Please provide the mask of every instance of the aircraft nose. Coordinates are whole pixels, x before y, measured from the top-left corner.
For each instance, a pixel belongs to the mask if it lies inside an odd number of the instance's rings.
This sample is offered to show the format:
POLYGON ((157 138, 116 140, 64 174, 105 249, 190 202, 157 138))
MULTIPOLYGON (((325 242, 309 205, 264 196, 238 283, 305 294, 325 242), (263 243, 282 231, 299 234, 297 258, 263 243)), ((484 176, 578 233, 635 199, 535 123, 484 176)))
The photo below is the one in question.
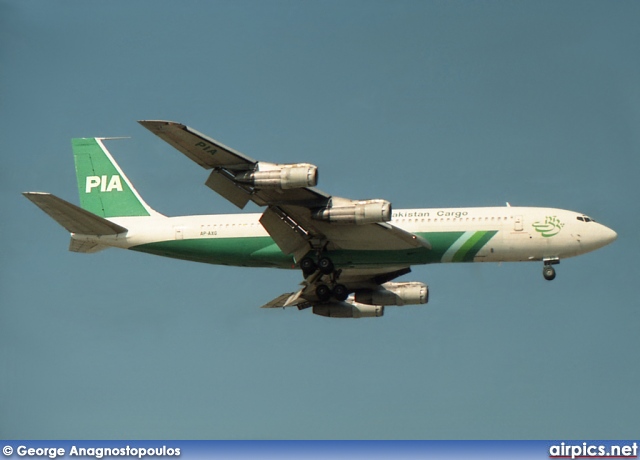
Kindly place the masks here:
POLYGON ((611 243, 617 239, 617 233, 613 230, 605 226, 603 226, 602 238, 604 246, 605 245, 607 245, 611 243))

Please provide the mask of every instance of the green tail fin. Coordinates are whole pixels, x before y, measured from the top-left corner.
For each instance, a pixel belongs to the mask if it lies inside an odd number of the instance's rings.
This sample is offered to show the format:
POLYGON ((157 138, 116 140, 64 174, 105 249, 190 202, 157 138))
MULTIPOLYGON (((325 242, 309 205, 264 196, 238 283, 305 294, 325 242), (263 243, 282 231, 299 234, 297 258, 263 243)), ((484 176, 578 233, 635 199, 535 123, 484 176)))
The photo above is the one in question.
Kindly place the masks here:
POLYGON ((148 216, 156 213, 144 202, 103 144, 102 139, 98 138, 74 138, 72 142, 81 207, 86 210, 101 217, 148 216))

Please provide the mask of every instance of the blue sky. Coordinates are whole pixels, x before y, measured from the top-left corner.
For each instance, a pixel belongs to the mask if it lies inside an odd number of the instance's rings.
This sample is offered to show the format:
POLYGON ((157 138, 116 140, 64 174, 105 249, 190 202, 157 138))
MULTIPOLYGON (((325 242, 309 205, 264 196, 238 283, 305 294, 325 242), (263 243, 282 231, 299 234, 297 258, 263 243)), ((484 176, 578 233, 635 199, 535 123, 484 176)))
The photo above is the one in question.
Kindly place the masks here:
POLYGON ((640 371, 638 364, 640 313, 636 235, 640 222, 638 174, 640 170, 640 6, 637 2, 287 1, 226 1, 50 2, 0 2, 0 114, 2 161, 0 172, 0 234, 5 242, 0 263, 0 438, 83 439, 456 439, 635 438, 640 427, 640 371), (320 166, 320 188, 337 196, 389 199, 395 208, 516 205, 557 207, 586 213, 619 232, 618 242, 594 253, 561 262, 555 282, 543 281, 540 264, 464 264, 417 267, 406 279, 426 282, 432 291, 429 305, 387 309, 383 319, 332 321, 296 310, 265 311, 257 307, 300 282, 299 272, 210 266, 115 250, 89 255, 69 253, 67 233, 19 194, 27 190, 47 191, 78 203, 70 141, 71 137, 132 136, 107 146, 150 206, 167 215, 237 212, 205 186, 206 172, 135 123, 141 118, 181 121, 252 157, 275 162, 309 162, 320 166))

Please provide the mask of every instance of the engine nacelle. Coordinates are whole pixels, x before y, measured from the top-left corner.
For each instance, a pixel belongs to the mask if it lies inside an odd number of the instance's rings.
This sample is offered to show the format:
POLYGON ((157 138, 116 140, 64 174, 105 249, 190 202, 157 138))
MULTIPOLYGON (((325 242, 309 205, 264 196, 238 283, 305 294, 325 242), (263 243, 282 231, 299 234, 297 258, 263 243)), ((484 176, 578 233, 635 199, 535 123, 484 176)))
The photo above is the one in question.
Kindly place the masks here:
POLYGON ((428 300, 429 291, 427 285, 419 282, 403 282, 393 283, 389 282, 381 285, 381 289, 373 290, 364 290, 355 292, 355 301, 370 305, 395 306, 426 304, 428 300))
POLYGON ((296 189, 295 188, 311 187, 317 185, 318 176, 317 167, 313 165, 305 163, 293 164, 275 164, 259 162, 257 170, 238 174, 235 178, 238 182, 245 183, 256 187, 267 188, 296 189))
POLYGON ((354 201, 348 200, 342 200, 338 202, 334 202, 331 206, 320 209, 312 213, 312 217, 317 220, 327 221, 336 223, 355 224, 359 225, 372 223, 387 222, 391 220, 392 206, 390 202, 378 198, 373 200, 354 201))
POLYGON ((376 317, 381 317, 384 313, 384 307, 375 305, 366 305, 355 302, 341 302, 335 301, 320 304, 312 307, 313 314, 327 317, 340 318, 353 318, 376 317))

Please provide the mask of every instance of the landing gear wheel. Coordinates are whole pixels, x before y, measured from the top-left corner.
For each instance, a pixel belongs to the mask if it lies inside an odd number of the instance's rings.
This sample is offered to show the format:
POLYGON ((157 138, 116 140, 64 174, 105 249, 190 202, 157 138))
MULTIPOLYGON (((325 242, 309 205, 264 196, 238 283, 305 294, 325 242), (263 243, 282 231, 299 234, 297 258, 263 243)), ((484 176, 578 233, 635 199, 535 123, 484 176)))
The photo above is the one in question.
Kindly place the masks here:
POLYGON ((320 270, 323 274, 331 274, 334 270, 334 265, 332 261, 327 257, 324 257, 320 258, 317 265, 320 270))
POLYGON ((347 299, 349 294, 348 288, 342 284, 338 284, 334 287, 333 292, 333 296, 339 301, 343 301, 347 299))
POLYGON ((317 268, 317 266, 313 259, 309 257, 305 257, 300 261, 299 265, 302 270, 305 277, 315 272, 317 268))
POLYGON ((545 279, 549 281, 553 280, 556 276, 556 273, 554 268, 550 265, 545 265, 543 268, 543 275, 545 279))
POLYGON ((331 291, 327 285, 321 284, 316 289, 316 295, 321 302, 324 302, 329 300, 331 295, 331 291))

